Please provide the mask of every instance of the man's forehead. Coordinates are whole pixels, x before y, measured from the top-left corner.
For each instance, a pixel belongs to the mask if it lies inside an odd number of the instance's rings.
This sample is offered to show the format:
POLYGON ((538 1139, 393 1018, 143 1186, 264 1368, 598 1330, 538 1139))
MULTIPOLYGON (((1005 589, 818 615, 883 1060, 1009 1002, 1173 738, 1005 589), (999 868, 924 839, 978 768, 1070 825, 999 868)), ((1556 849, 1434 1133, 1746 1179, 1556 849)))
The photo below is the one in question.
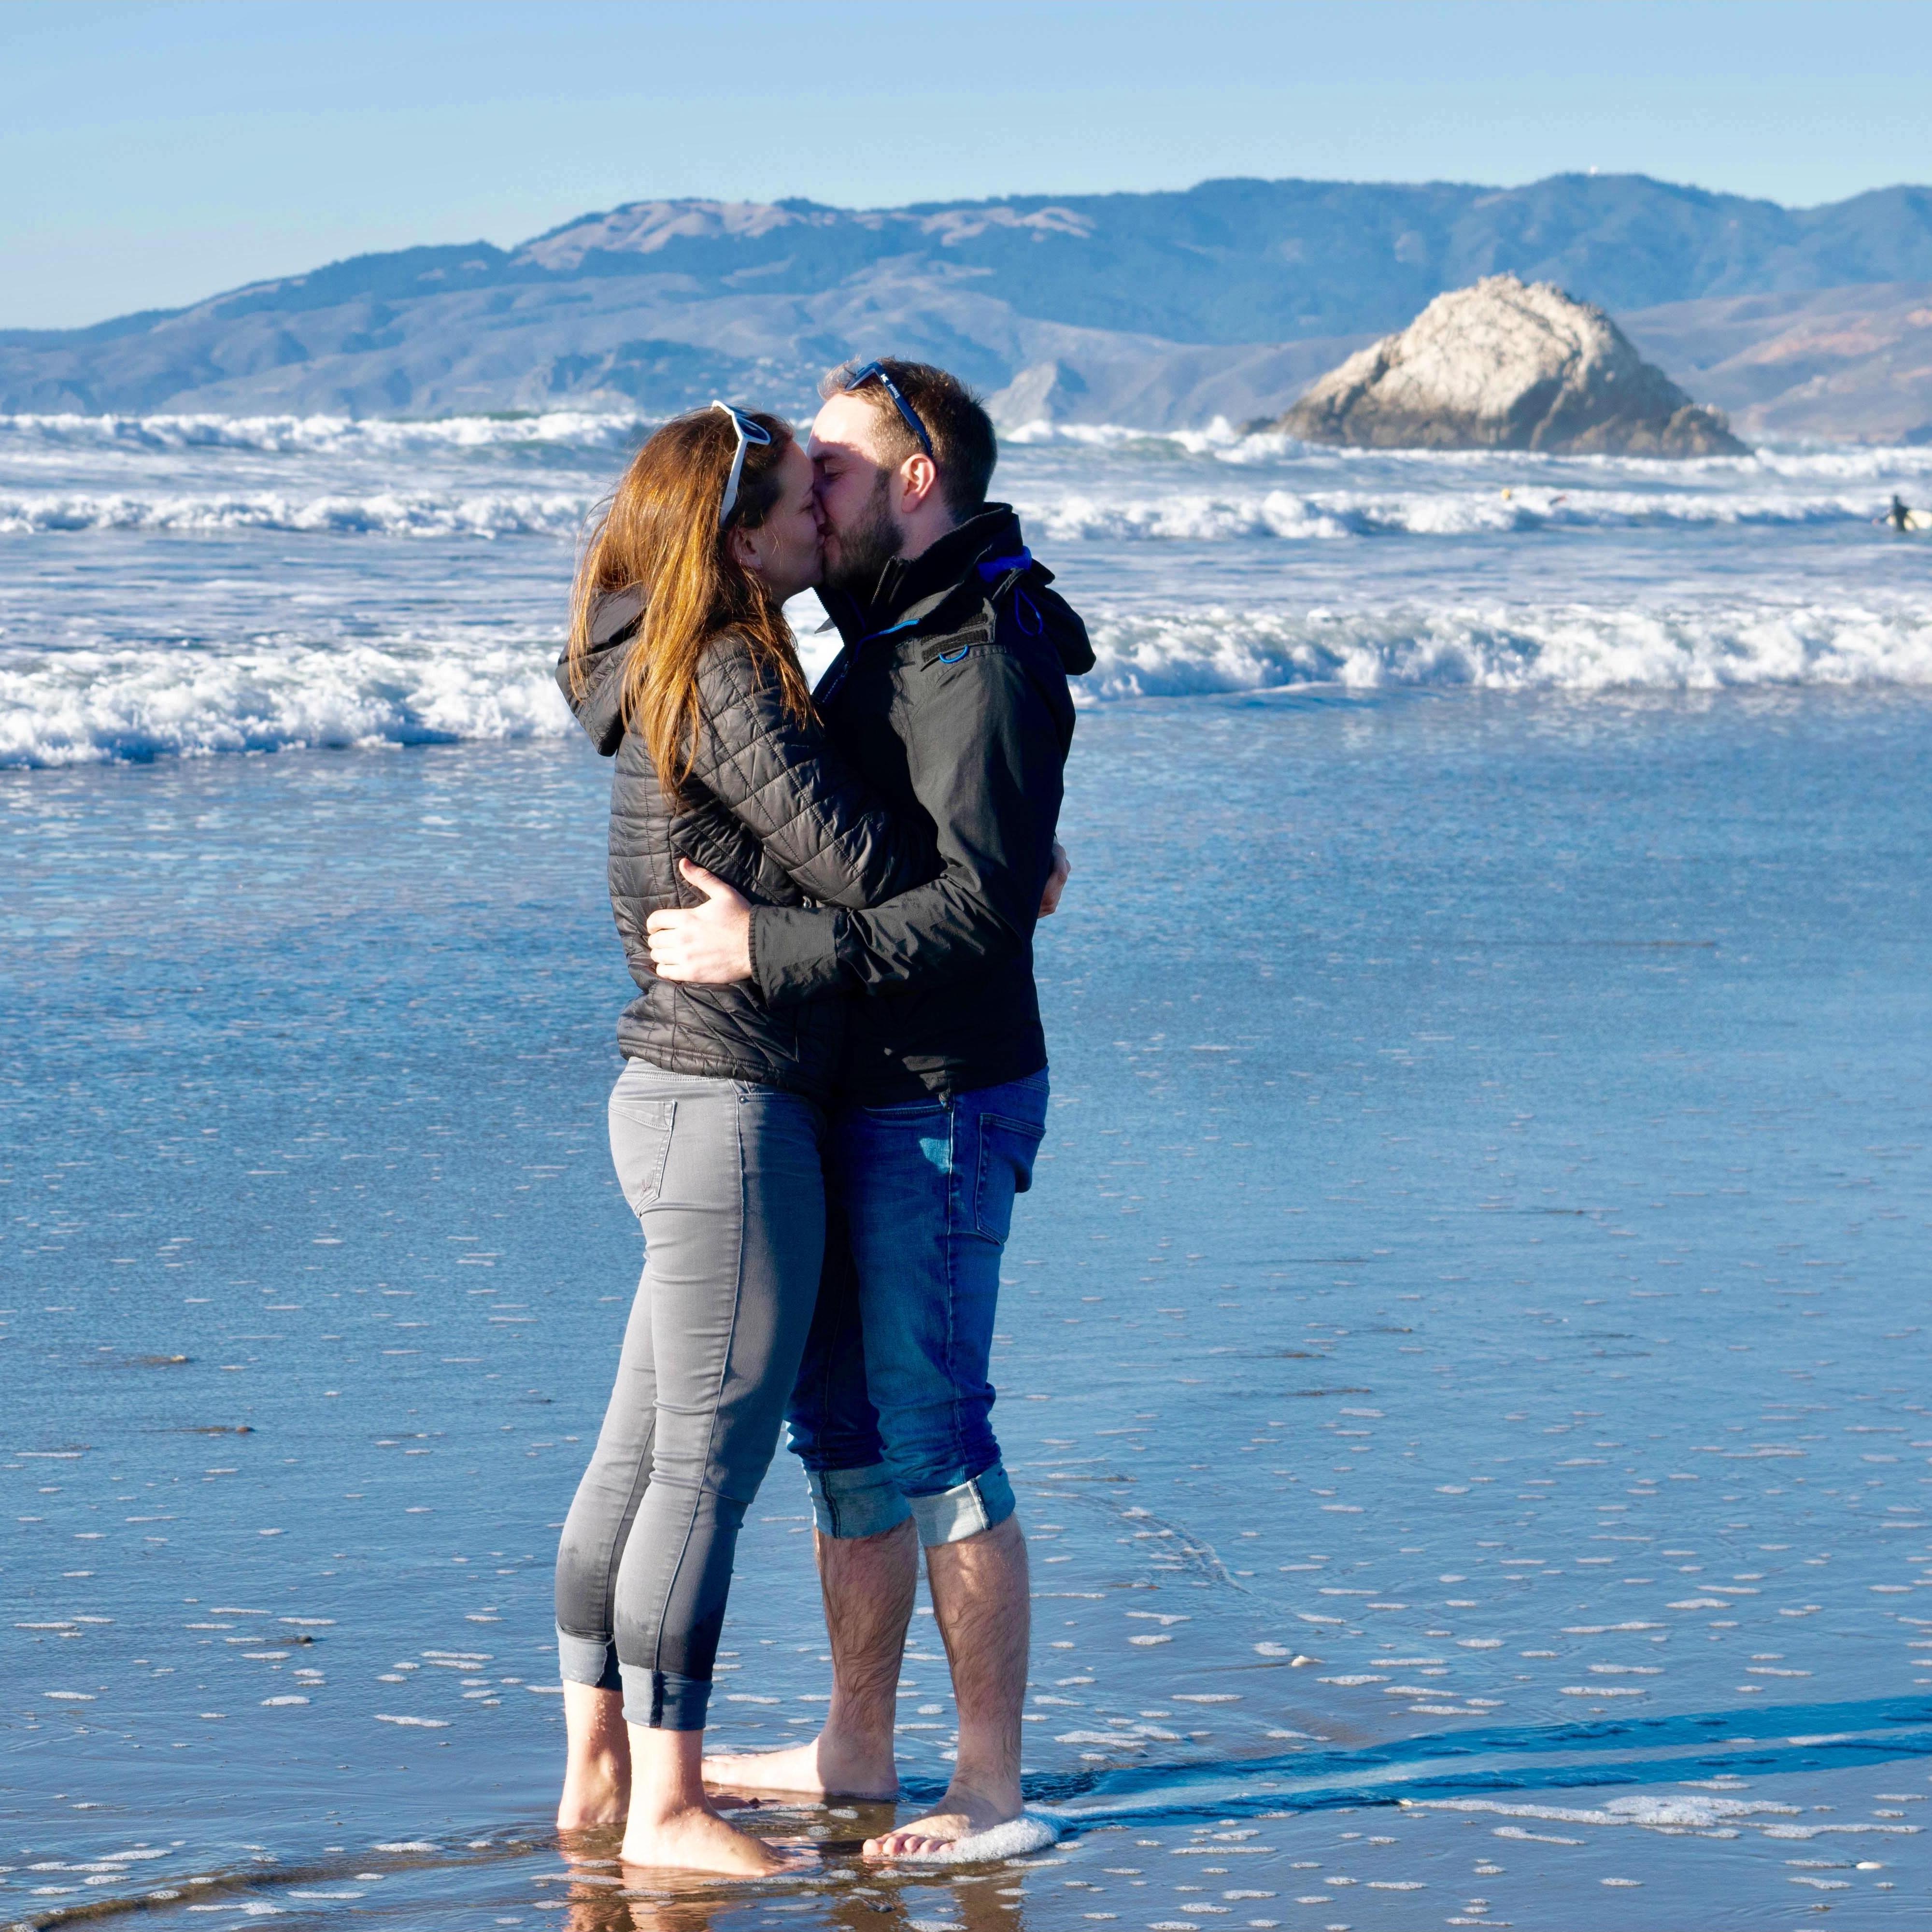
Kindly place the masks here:
POLYGON ((812 424, 807 452, 816 461, 833 452, 848 454, 877 466, 883 459, 876 442, 876 412, 867 402, 850 394, 839 394, 825 400, 812 424))

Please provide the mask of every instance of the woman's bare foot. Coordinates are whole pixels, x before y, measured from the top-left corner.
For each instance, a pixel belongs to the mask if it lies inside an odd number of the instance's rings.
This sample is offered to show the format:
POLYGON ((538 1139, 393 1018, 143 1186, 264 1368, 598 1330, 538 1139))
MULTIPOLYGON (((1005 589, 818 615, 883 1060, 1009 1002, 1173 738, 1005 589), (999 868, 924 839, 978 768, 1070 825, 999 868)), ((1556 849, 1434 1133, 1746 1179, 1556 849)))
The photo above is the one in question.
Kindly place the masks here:
POLYGON ((862 1852, 867 1857, 886 1858, 920 1856, 944 1848, 1004 1824, 1019 1816, 1022 1803, 1016 1791, 1008 1801, 992 1798, 957 1785, 950 1787, 935 1811, 865 1842, 862 1852))
POLYGON ((694 1807, 650 1820, 633 1816, 626 1832, 620 1856, 624 1865, 698 1872, 738 1879, 766 1877, 792 1870, 812 1861, 814 1855, 807 1850, 774 1846, 740 1832, 706 1806, 694 1807))
POLYGON ((888 1800, 897 1796, 898 1780, 889 1743, 882 1751, 862 1750, 824 1733, 808 1744, 777 1751, 707 1756, 703 1762, 703 1775, 706 1785, 734 1792, 782 1792, 825 1798, 888 1800))
POLYGON ((623 1822, 630 1798, 631 1754, 627 1728, 622 1718, 621 1693, 568 1682, 563 1688, 567 1734, 567 1760, 557 1820, 559 1830, 570 1831, 623 1822))
POLYGON ((797 1868, 816 1856, 811 1850, 776 1846, 740 1832, 718 1814, 701 1782, 703 1732, 632 1726, 628 1729, 632 1773, 631 1804, 620 1857, 626 1866, 697 1872, 742 1880, 767 1877, 797 1868))

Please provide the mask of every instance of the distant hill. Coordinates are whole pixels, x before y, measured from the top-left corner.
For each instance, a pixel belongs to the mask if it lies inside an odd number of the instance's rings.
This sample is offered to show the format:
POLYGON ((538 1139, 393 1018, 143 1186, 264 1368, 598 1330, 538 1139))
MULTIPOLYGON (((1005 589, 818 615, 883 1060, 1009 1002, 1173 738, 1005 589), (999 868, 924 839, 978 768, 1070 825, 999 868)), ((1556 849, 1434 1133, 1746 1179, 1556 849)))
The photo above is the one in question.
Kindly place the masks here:
POLYGON ((1627 331, 1639 348, 1702 400, 1724 408, 1747 437, 1813 435, 1876 441, 1932 442, 1932 282, 1836 286, 1821 291, 1725 297, 1657 308, 1626 318, 1627 331))
MULTIPOLYGON (((129 316, 80 331, 0 332, 0 407, 10 411, 321 411, 410 416, 572 406, 668 410, 720 392, 800 408, 820 369, 850 352, 896 351, 940 359, 999 398, 1002 414, 1168 425, 1277 412, 1316 376, 1370 338, 1406 326, 1435 295, 1505 269, 1603 305, 1695 397, 1730 407, 1747 434, 1784 392, 1760 374, 1748 407, 1713 388, 1728 360, 1716 350, 1826 296, 1840 322, 1859 314, 1864 288, 1893 316, 1885 406, 1868 394, 1844 424, 1796 400, 1778 419, 1786 432, 1892 435, 1932 420, 1932 373, 1906 380, 1914 330, 1899 285, 1932 283, 1932 190, 1895 187, 1808 211, 1629 176, 1569 176, 1519 188, 1224 180, 1171 194, 1046 197, 850 211, 807 202, 644 202, 579 219, 507 251, 482 243, 368 256, 230 292, 179 310, 129 316)), ((1840 362, 1860 354, 1849 326, 1838 328, 1840 362)))

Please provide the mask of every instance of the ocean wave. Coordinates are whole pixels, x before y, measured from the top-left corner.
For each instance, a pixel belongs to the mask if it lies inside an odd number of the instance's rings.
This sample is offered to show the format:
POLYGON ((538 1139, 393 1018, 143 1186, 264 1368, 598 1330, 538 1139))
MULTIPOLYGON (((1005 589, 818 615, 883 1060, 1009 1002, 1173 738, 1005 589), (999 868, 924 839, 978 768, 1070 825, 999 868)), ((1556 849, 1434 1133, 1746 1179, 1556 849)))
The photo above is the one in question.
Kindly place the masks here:
MULTIPOLYGON (((1492 471, 1528 477, 1718 479, 1729 477, 1876 482, 1932 476, 1932 446, 1765 444, 1746 457, 1663 458, 1498 450, 1369 450, 1310 444, 1272 430, 1249 431, 1219 417, 1202 428, 1157 430, 1127 424, 1034 422, 1002 431, 1002 446, 1016 451, 1108 452, 1162 460, 1208 460, 1238 467, 1333 466, 1346 470, 1385 466, 1430 476, 1451 486, 1492 471)), ((663 418, 660 415, 560 410, 524 415, 460 416, 431 419, 358 418, 331 415, 0 413, 0 456, 9 446, 81 452, 245 452, 340 456, 452 453, 540 444, 585 451, 629 450, 663 418)))
MULTIPOLYGON (((1252 539, 1313 542, 1367 536, 1480 536, 1541 530, 1864 525, 1873 521, 1875 506, 1870 495, 1561 490, 1523 488, 1478 491, 1271 490, 1248 495, 1186 492, 1142 497, 1078 490, 1022 497, 1018 508, 1034 541, 1218 543, 1252 539)), ((0 490, 0 536, 40 536, 106 530, 200 534, 256 530, 396 536, 574 536, 598 500, 592 493, 417 489, 302 494, 296 491, 250 490, 164 493, 0 490)))
POLYGON ((1252 496, 1190 493, 1120 501, 1085 492, 1035 496, 1018 506, 1030 532, 1054 541, 1162 541, 1212 542, 1262 537, 1300 542, 1372 536, 1482 536, 1544 530, 1775 526, 1870 524, 1876 503, 1870 493, 1798 496, 1762 490, 1732 494, 1570 489, 1530 486, 1418 492, 1274 490, 1252 496))
POLYGON ((204 533, 254 530, 358 535, 494 537, 516 535, 571 535, 580 527, 595 500, 584 494, 566 493, 394 491, 302 496, 274 492, 146 496, 116 494, 0 491, 0 535, 20 536, 103 530, 204 533))
MULTIPOLYGON (((1664 609, 1473 605, 1268 611, 1224 608, 1096 614, 1090 626, 1098 663, 1075 687, 1080 704, 1322 686, 1360 693, 1417 687, 1574 693, 1713 692, 1734 687, 1932 687, 1932 610, 1851 606, 1724 606, 1707 602, 1664 609)), ((501 633, 484 642, 456 634, 334 644, 268 636, 232 649, 84 646, 44 653, 14 652, 0 667, 0 766, 37 766, 301 748, 556 737, 574 729, 551 676, 553 638, 501 633)), ((822 669, 830 640, 806 638, 809 668, 822 669)))
POLYGON ((482 648, 455 640, 328 646, 263 639, 259 647, 217 657, 202 651, 80 650, 0 666, 0 766, 48 766, 292 748, 421 744, 470 740, 508 741, 562 736, 575 728, 551 675, 554 641, 505 641, 482 648))
POLYGON ((1361 692, 1414 686, 1592 693, 1619 690, 1700 692, 1755 686, 1932 686, 1932 610, 1890 610, 1856 607, 1729 607, 1706 602, 1667 609, 1492 606, 1269 613, 1211 608, 1183 614, 1136 613, 1100 617, 1089 626, 1098 663, 1076 685, 1083 704, 1140 697, 1228 693, 1326 684, 1361 692))
POLYGON ((228 451, 349 455, 482 449, 494 446, 546 443, 587 448, 628 448, 658 419, 627 414, 556 411, 529 416, 490 416, 412 420, 285 415, 232 417, 210 414, 158 415, 0 414, 0 450, 8 440, 65 449, 170 452, 228 451))
POLYGON ((1000 438, 1004 447, 1103 452, 1159 459, 1204 459, 1237 466, 1322 464, 1346 466, 1388 466, 1438 475, 1447 482, 1488 471, 1580 476, 1621 475, 1638 479, 1765 476, 1853 481, 1932 477, 1932 445, 1766 444, 1742 456, 1672 458, 1496 449, 1446 450, 1355 448, 1312 443, 1273 430, 1248 430, 1218 417, 1204 428, 1160 430, 1112 424, 1031 423, 1004 430, 1000 438))

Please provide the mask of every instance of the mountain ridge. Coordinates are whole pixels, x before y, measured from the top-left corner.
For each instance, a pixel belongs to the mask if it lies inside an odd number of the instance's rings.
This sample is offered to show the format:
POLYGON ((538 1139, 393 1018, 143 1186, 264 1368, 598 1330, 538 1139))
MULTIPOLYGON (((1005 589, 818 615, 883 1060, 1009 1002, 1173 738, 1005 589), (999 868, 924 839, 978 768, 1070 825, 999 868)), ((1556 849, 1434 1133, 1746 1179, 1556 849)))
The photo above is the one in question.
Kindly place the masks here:
MULTIPOLYGON (((111 318, 79 331, 0 331, 0 409, 433 414, 569 405, 676 409, 726 386, 789 406, 808 405, 817 370, 850 353, 896 350, 945 362, 991 392, 1048 398, 1072 419, 1100 419, 1132 404, 1158 428, 1220 414, 1277 413, 1322 368, 1371 338, 1405 327, 1435 296, 1500 272, 1555 283, 1625 320, 1668 307, 1678 378, 1715 363, 1696 344, 1694 304, 1932 283, 1932 189, 1901 184, 1807 210, 1632 176, 1567 175, 1511 189, 1453 182, 1372 184, 1232 177, 1156 194, 1017 196, 850 210, 796 198, 768 202, 644 199, 572 218, 506 250, 488 243, 436 244, 369 254, 244 284, 180 308, 111 318)), ((1932 418, 1932 371, 1922 385, 1906 370, 1873 407, 1919 423, 1932 418)))

